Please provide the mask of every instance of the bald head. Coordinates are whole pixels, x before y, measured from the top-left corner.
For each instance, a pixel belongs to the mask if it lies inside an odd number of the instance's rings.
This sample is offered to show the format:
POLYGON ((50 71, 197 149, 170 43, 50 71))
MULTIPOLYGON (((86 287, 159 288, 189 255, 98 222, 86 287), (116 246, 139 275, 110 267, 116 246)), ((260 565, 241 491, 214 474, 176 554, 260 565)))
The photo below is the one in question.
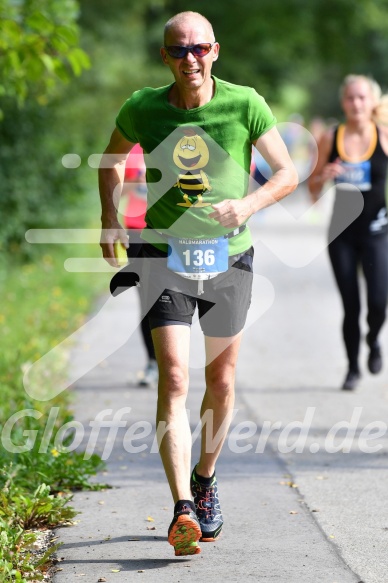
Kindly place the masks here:
POLYGON ((210 22, 206 18, 200 14, 196 12, 190 11, 186 11, 177 14, 168 20, 165 26, 164 31, 164 44, 167 45, 170 34, 173 30, 181 28, 183 26, 191 25, 196 26, 201 25, 208 36, 206 40, 208 42, 214 42, 215 38, 212 26, 210 22))

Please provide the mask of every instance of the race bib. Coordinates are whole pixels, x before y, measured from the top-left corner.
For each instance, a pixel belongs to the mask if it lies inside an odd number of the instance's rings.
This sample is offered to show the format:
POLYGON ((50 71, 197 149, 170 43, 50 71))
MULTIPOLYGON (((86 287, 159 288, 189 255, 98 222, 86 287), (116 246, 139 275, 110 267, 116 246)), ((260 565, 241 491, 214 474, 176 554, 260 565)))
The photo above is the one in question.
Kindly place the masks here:
POLYGON ((228 239, 222 237, 211 239, 205 239, 199 240, 195 239, 171 238, 167 239, 171 250, 167 260, 167 267, 171 270, 186 278, 199 280, 210 279, 223 272, 228 271, 228 239))
POLYGON ((371 163, 369 159, 365 161, 356 163, 342 162, 341 165, 344 169, 344 171, 341 175, 336 178, 335 183, 338 184, 345 183, 349 183, 357 188, 362 191, 366 191, 371 189, 371 163))

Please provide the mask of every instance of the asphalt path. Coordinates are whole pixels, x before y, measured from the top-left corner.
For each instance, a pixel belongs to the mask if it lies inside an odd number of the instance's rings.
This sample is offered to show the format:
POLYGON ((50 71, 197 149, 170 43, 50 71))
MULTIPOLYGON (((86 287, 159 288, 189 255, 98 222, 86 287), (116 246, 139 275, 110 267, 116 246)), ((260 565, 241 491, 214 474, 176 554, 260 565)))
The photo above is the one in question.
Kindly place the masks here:
MULTIPOLYGON (((202 554, 192 557, 176 557, 167 540, 167 529, 172 517, 173 504, 154 442, 156 391, 138 387, 138 373, 146 361, 138 329, 111 355, 112 338, 135 328, 139 300, 133 288, 112 302, 108 295, 99 302, 72 353, 72 375, 84 375, 73 386, 75 419, 86 429, 82 447, 106 457, 107 469, 95 479, 112 487, 98 492, 76 492, 72 505, 80 512, 77 525, 56 530, 62 545, 55 582, 189 581, 303 583, 388 583, 388 503, 387 498, 388 468, 388 366, 375 378, 366 369, 367 352, 364 340, 361 353, 362 379, 356 392, 346 392, 339 390, 347 368, 341 337, 341 306, 325 250, 329 202, 310 212, 306 194, 301 189, 282 204, 267 210, 251 221, 255 243, 255 278, 252 304, 241 349, 237 375, 235 418, 216 469, 225 524, 222 536, 216 543, 202 543, 202 554), (103 346, 107 355, 95 366, 94 353, 103 346), (96 431, 98 415, 111 425, 96 431)), ((203 342, 197 322, 192 329, 190 383, 187 405, 194 433, 198 427, 200 400, 203 393, 203 342)), ((383 331, 382 344, 388 356, 388 326, 383 331)), ((198 440, 193 441, 193 463, 198 457, 198 440)), ((365 310, 361 316, 365 335, 365 310)))

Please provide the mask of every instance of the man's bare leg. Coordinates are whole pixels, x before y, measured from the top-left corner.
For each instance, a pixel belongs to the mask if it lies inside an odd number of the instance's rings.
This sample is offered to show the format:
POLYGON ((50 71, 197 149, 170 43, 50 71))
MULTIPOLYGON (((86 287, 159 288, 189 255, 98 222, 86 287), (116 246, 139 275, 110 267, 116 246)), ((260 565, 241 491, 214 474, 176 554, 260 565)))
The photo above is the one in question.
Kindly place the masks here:
POLYGON ((152 336, 159 368, 158 402, 156 419, 159 449, 161 457, 175 504, 179 500, 191 500, 191 495, 189 485, 192 441, 190 427, 186 409, 186 400, 188 388, 188 369, 190 334, 190 327, 183 325, 173 325, 156 328, 152 331, 152 336), (168 431, 164 430, 168 425, 168 431))
POLYGON ((242 333, 233 337, 225 338, 205 337, 206 357, 206 367, 205 371, 206 383, 206 389, 201 408, 201 419, 210 418, 210 423, 205 423, 202 428, 201 452, 200 457, 196 470, 199 475, 205 477, 211 477, 214 473, 216 461, 220 453, 232 419, 234 403, 234 393, 235 373, 242 333), (211 434, 208 434, 212 424, 213 428, 211 434), (217 440, 213 439, 217 436, 217 440))
POLYGON ((189 485, 192 441, 190 427, 185 406, 188 388, 188 367, 190 328, 183 325, 172 325, 153 329, 153 339, 156 356, 159 366, 159 377, 157 419, 157 432, 160 453, 175 505, 173 518, 168 531, 168 542, 174 547, 176 556, 197 554, 201 551, 198 542, 202 533, 195 511, 195 507, 191 499, 191 494, 189 485))
POLYGON ((223 338, 205 337, 206 353, 206 389, 201 408, 202 429, 201 450, 200 459, 193 472, 191 479, 191 489, 195 505, 196 513, 201 529, 201 540, 205 542, 215 541, 220 536, 223 525, 223 520, 218 493, 218 486, 215 474, 215 465, 226 437, 233 416, 235 372, 241 337, 241 333, 233 337, 223 338))

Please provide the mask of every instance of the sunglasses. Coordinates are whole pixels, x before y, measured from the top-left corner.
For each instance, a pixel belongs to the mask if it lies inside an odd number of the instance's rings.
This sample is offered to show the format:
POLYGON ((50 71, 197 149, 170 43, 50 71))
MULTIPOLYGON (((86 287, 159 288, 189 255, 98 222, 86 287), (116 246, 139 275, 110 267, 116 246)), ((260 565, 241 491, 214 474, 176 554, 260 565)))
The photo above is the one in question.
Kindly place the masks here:
POLYGON ((163 46, 169 55, 174 58, 185 58, 190 51, 195 57, 203 57, 208 54, 215 43, 203 43, 197 44, 190 46, 163 46))

